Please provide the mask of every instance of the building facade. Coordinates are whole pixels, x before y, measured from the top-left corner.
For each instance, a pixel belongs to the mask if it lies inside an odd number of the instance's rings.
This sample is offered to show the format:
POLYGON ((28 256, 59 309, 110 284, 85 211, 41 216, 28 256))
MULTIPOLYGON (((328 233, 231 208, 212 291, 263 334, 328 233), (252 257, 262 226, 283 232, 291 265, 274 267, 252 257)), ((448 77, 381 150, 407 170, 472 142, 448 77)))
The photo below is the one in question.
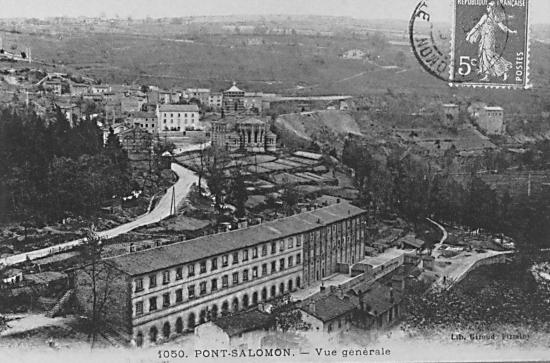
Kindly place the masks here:
POLYGON ((199 122, 199 107, 195 104, 179 105, 173 104, 160 104, 157 109, 158 126, 159 132, 166 131, 178 131, 193 130, 200 127, 199 122))
POLYGON ((129 117, 130 121, 133 125, 149 132, 153 134, 158 132, 158 121, 156 113, 152 112, 135 112, 129 117))
POLYGON ((255 118, 248 118, 236 121, 224 120, 212 123, 211 137, 212 145, 215 147, 233 152, 237 151, 258 152, 276 152, 276 135, 269 130, 269 124, 265 121, 255 118))
POLYGON ((224 114, 234 114, 242 112, 245 110, 244 101, 245 103, 245 92, 237 87, 235 81, 231 88, 223 92, 222 102, 224 114))
POLYGON ((201 105, 206 106, 204 105, 209 105, 210 95, 210 89, 202 88, 190 88, 186 90, 186 94, 188 99, 192 99, 194 98, 200 101, 201 105))
MULTIPOLYGON (((116 304, 107 308, 105 318, 120 334, 134 340, 140 346, 156 342, 193 329, 198 325, 231 312, 236 312, 309 285, 321 279, 321 268, 326 272, 336 270, 336 265, 359 260, 364 252, 364 238, 366 211, 344 202, 327 207, 243 229, 212 235, 103 260, 102 264, 109 266, 105 270, 114 272, 104 284, 116 284, 116 304), (336 256, 323 262, 315 257, 336 256), (329 230, 334 232, 330 241, 326 237, 329 230), (324 249, 333 248, 333 252, 324 249)), ((85 311, 90 311, 90 285, 85 271, 78 271, 76 280, 76 297, 85 311)))
POLYGON ((209 96, 208 102, 208 106, 212 108, 214 110, 221 110, 222 108, 223 93, 211 93, 209 96))
POLYGON ((480 110, 477 118, 477 122, 478 126, 482 129, 489 135, 500 135, 504 134, 505 130, 504 119, 504 112, 502 107, 490 107, 486 106, 480 110))

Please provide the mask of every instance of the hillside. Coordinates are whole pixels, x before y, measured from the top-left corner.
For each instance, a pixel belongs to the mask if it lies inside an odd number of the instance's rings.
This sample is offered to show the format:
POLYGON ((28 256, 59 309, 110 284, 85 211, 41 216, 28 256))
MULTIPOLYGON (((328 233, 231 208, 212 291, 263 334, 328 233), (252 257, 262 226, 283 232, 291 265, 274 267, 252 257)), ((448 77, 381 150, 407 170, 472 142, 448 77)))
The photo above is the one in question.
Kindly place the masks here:
POLYGON ((355 119, 348 112, 333 110, 323 110, 325 111, 306 112, 281 115, 275 121, 274 126, 282 142, 286 145, 291 147, 301 145, 308 147, 314 140, 322 149, 327 152, 334 150, 340 156, 343 146, 345 137, 349 134, 361 135, 361 132, 355 119))

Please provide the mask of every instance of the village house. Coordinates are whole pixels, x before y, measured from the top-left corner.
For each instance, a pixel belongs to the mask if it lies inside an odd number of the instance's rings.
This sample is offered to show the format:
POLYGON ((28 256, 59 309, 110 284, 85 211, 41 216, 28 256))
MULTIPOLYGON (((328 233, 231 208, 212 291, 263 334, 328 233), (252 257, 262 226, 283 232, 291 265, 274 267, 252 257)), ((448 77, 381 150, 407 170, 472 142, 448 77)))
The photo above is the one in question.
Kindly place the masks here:
MULTIPOLYGON (((337 265, 350 264, 361 259, 364 253, 366 211, 346 203, 339 204, 237 230, 216 234, 105 259, 101 263, 102 277, 97 280, 99 288, 111 292, 107 298, 105 317, 110 327, 129 340, 134 339, 138 346, 154 343, 161 337, 165 339, 193 330, 197 326, 217 317, 245 310, 252 306, 320 282, 323 277, 337 270, 337 265)), ((80 269, 75 276, 75 295, 83 311, 91 311, 89 275, 80 269)))
POLYGON ((205 106, 209 104, 211 92, 210 89, 202 88, 189 88, 186 90, 186 94, 189 100, 194 98, 200 101, 201 105, 205 106))
POLYGON ((52 80, 47 80, 42 84, 45 90, 51 92, 56 95, 61 95, 63 92, 63 84, 61 80, 59 79, 50 79, 52 80))
POLYGON ((109 85, 103 84, 95 84, 90 87, 91 94, 102 94, 109 93, 111 92, 111 88, 109 85))
POLYGON ((216 93, 211 93, 209 96, 207 105, 212 108, 212 109, 217 111, 222 109, 222 104, 223 94, 218 92, 216 93))
POLYGON ((166 131, 180 131, 200 129, 201 127, 199 120, 199 108, 196 104, 180 105, 170 105, 162 104, 157 107, 158 128, 159 132, 166 131))
POLYGON ((489 135, 501 135, 505 133, 504 115, 504 111, 502 107, 492 107, 486 106, 478 111, 476 122, 480 128, 484 131, 489 135))
POLYGON ((214 347, 218 349, 237 347, 240 349, 257 348, 262 346, 262 340, 264 337, 261 333, 269 330, 274 324, 274 317, 270 314, 262 310, 258 308, 231 315, 221 317, 217 319, 195 327, 195 335, 199 344, 203 348, 214 347))
POLYGON ((311 297, 300 303, 300 310, 302 313, 302 319, 305 323, 310 324, 309 332, 320 337, 327 337, 329 341, 337 341, 340 334, 344 333, 350 329, 354 312, 356 308, 349 298, 339 297, 335 294, 330 292, 328 294, 322 293, 311 297))
POLYGON ((153 112, 145 112, 139 111, 141 112, 134 112, 129 116, 129 120, 132 125, 139 127, 145 130, 150 133, 154 134, 158 132, 158 123, 157 114, 153 112))
POLYGON ((90 88, 91 87, 87 84, 83 84, 73 83, 71 81, 70 88, 70 92, 71 96, 80 96, 89 92, 90 88))

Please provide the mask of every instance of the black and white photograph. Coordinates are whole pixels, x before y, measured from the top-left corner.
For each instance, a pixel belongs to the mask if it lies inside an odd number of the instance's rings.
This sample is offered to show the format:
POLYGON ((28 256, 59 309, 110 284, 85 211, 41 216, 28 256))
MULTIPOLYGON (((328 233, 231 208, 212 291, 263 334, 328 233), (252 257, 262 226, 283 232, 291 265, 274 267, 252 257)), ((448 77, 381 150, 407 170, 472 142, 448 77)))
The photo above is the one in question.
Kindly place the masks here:
POLYGON ((540 362, 550 359, 550 0, 0 0, 0 362, 12 363, 377 362, 540 362))

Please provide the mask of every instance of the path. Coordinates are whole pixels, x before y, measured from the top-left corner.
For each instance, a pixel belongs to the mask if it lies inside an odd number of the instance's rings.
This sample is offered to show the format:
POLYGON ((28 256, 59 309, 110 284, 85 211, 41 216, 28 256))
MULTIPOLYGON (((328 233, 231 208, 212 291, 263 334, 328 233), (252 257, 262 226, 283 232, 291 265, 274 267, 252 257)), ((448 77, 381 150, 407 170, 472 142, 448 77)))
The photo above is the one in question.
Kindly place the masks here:
MULTIPOLYGON (((172 201, 175 200, 177 205, 185 199, 193 183, 198 182, 198 177, 190 170, 176 163, 172 163, 171 168, 178 175, 178 180, 173 187, 169 188, 157 205, 152 211, 139 217, 133 221, 119 226, 109 230, 98 232, 99 236, 105 239, 109 239, 131 231, 137 228, 158 222, 170 216, 175 208, 172 201)), ((45 257, 49 255, 72 249, 84 242, 84 238, 64 243, 52 247, 36 250, 7 257, 2 260, 3 265, 8 266, 23 262, 28 258, 32 260, 45 257)))
POLYGON ((429 218, 426 218, 426 220, 427 220, 436 226, 442 231, 443 235, 441 239, 434 247, 432 251, 432 255, 435 253, 433 252, 439 251, 443 243, 447 240, 448 236, 448 233, 444 227, 440 224, 429 218))

